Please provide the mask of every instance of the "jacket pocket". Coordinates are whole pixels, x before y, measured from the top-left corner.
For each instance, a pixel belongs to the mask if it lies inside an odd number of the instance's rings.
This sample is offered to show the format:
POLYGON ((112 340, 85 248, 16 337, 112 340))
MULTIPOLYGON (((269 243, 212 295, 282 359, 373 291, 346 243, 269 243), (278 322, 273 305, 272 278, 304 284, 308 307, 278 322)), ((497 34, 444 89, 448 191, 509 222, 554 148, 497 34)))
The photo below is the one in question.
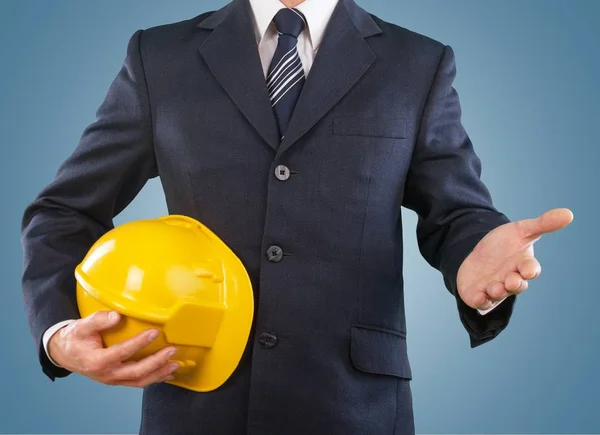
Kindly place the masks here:
POLYGON ((372 374, 389 375, 407 379, 412 379, 412 375, 408 356, 405 336, 400 333, 383 331, 376 328, 355 325, 351 327, 351 342, 350 349, 352 364, 359 370, 372 374))
POLYGON ((406 134, 406 122, 403 118, 385 117, 372 117, 350 116, 338 116, 333 119, 333 134, 341 135, 382 137, 393 138, 405 138, 406 134))

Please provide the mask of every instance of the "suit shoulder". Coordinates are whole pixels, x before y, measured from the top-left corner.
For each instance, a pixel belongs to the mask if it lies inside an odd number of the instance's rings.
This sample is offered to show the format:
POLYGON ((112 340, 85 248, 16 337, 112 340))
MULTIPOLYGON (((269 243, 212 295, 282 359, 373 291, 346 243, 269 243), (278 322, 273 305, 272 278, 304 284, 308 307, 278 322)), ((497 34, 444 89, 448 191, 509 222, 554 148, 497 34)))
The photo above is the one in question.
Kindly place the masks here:
POLYGON ((395 46, 401 46, 421 55, 428 56, 432 56, 439 59, 446 48, 446 44, 427 36, 390 22, 383 20, 376 16, 371 14, 371 16, 379 26, 388 41, 395 46))
POLYGON ((177 22, 165 24, 148 28, 142 30, 142 37, 145 45, 155 49, 167 46, 184 41, 194 35, 197 25, 215 12, 216 11, 208 11, 193 18, 177 22))

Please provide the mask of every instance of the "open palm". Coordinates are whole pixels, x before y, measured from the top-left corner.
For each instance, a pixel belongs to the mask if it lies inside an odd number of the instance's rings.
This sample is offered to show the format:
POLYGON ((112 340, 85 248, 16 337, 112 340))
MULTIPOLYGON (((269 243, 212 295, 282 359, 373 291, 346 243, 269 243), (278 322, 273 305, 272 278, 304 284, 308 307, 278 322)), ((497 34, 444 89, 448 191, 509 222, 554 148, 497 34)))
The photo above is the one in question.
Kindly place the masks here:
POLYGON ((573 220, 573 215, 570 210, 562 208, 551 210, 534 219, 529 219, 508 223, 495 228, 483 238, 460 266, 457 277, 457 289, 462 300, 471 307, 483 310, 489 308, 495 303, 513 294, 520 294, 528 288, 528 280, 535 279, 541 272, 541 266, 534 256, 534 244, 544 234, 564 228, 573 220))

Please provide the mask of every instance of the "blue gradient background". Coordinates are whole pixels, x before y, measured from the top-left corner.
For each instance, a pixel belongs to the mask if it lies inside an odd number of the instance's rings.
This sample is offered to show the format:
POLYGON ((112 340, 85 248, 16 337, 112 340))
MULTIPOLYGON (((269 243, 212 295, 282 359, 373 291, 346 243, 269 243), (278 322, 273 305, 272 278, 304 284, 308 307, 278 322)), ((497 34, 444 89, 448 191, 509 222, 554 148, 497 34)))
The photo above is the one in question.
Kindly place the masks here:
MULTIPOLYGON (((483 162, 483 178, 492 193, 497 207, 514 220, 531 217, 553 207, 570 207, 576 219, 569 228, 541 239, 535 247, 544 272, 517 303, 511 325, 496 340, 472 351, 458 319, 453 300, 443 287, 441 276, 419 256, 414 235, 415 214, 405 211, 408 342, 414 375, 413 386, 417 433, 600 433, 600 298, 596 279, 598 235, 600 88, 600 1, 594 0, 402 0, 363 0, 358 2, 376 15, 447 43, 456 51, 458 74, 455 85, 461 96, 466 127, 483 162)), ((89 124, 122 62, 129 37, 137 29, 189 18, 224 5, 223 1, 180 0, 176 2, 141 0, 91 2, 70 0, 4 0, 0 2, 0 123, 2 154, 0 180, 2 198, 0 268, 3 284, 0 311, 0 433, 134 433, 139 427, 141 390, 101 386, 76 375, 52 384, 41 372, 25 319, 20 290, 21 253, 20 220, 24 208, 53 176, 58 166, 73 150, 85 126, 89 124)), ((164 199, 159 183, 153 180, 116 222, 166 214, 164 199)))

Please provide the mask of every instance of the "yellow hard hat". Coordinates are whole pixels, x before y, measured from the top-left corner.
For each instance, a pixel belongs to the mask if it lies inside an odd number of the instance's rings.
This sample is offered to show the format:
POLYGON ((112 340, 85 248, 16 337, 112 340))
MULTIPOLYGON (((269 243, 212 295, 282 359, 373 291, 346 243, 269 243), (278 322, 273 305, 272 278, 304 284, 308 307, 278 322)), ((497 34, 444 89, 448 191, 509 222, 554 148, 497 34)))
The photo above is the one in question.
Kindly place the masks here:
POLYGON ((253 317, 254 305, 251 283, 244 266, 234 253, 208 228, 189 216, 171 215, 157 219, 135 221, 118 226, 105 234, 94 244, 75 271, 77 283, 77 301, 81 317, 85 317, 97 311, 113 310, 122 314, 123 318, 118 326, 102 333, 105 346, 110 346, 124 341, 147 329, 154 328, 160 331, 159 337, 131 358, 135 361, 150 355, 169 345, 177 347, 175 359, 182 366, 169 383, 198 392, 212 391, 222 385, 230 376, 238 365, 248 340, 253 317))

